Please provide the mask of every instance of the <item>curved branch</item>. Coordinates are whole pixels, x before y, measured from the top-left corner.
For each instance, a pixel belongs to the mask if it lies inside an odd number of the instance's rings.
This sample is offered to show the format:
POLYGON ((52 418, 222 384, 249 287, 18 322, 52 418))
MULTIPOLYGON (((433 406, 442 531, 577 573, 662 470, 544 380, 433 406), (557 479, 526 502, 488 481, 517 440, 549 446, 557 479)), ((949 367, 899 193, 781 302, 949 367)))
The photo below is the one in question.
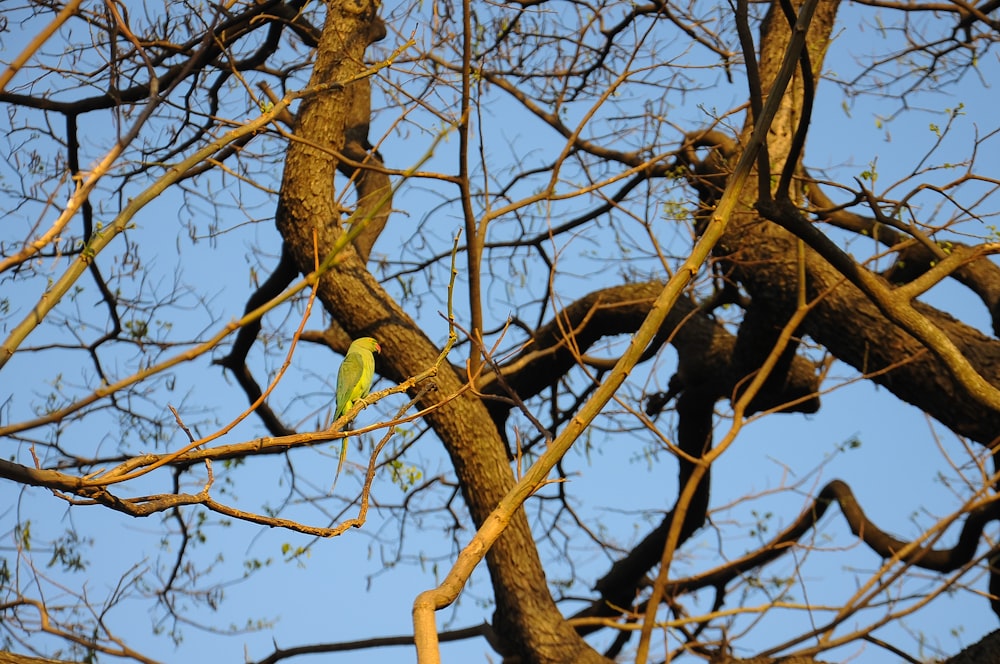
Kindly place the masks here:
MULTIPOLYGON (((862 195, 857 195, 854 201, 844 205, 837 205, 829 198, 818 181, 806 173, 808 183, 807 194, 817 217, 839 228, 870 237, 886 247, 897 250, 897 261, 881 275, 891 283, 908 283, 927 272, 942 258, 943 251, 935 252, 924 243, 919 242, 872 217, 861 215, 845 209, 863 200, 862 195)), ((950 276, 976 294, 989 310, 994 334, 1000 336, 1000 266, 983 256, 958 267, 950 276)), ((973 249, 964 243, 953 242, 949 245, 960 251, 973 249)))
MULTIPOLYGON (((657 281, 616 286, 593 292, 574 302, 558 313, 553 320, 538 329, 524 349, 502 367, 504 382, 523 400, 539 394, 579 364, 581 355, 603 337, 633 333, 648 313, 663 283, 657 281)), ((670 311, 643 359, 651 357, 663 343, 669 342, 677 349, 679 360, 675 388, 709 385, 718 396, 727 397, 732 394, 734 386, 747 376, 733 370, 732 359, 737 339, 689 298, 680 298, 670 311)), ((804 358, 797 356, 789 362, 787 373, 769 382, 751 404, 750 413, 779 407, 786 412, 816 412, 819 407, 816 366, 804 358)), ((487 374, 476 385, 485 395, 500 396, 506 392, 495 375, 487 374)), ((496 417, 504 418, 511 404, 493 400, 490 406, 496 417)))
MULTIPOLYGON (((806 219, 793 205, 760 203, 761 214, 804 241, 815 253, 807 252, 806 261, 811 289, 834 288, 805 322, 805 330, 843 360, 862 370, 895 368, 876 379, 902 399, 921 408, 958 433, 968 436, 987 446, 993 444, 1000 427, 1000 343, 928 305, 901 297, 877 276, 865 270, 806 219), (845 276, 851 284, 836 286, 845 276), (848 318, 839 313, 846 309, 852 313, 848 318), (948 395, 947 406, 941 396, 948 395)), ((751 284, 752 289, 778 299, 794 297, 787 287, 787 265, 774 261, 767 265, 758 264, 741 279, 751 284)))
MULTIPOLYGON (((827 484, 791 524, 760 548, 713 570, 694 576, 672 581, 665 587, 666 595, 671 597, 713 587, 720 588, 754 569, 773 562, 794 549, 794 545, 817 524, 832 504, 838 505, 852 533, 859 537, 874 553, 883 558, 890 558, 911 544, 886 533, 867 517, 847 483, 835 479, 827 484)), ((613 607, 628 606, 646 573, 656 562, 672 517, 670 513, 659 526, 648 534, 625 558, 616 562, 611 569, 594 587, 602 595, 587 608, 573 617, 617 616, 620 612, 613 607)), ((1000 497, 993 497, 968 511, 957 542, 952 548, 918 547, 901 557, 902 562, 924 569, 942 573, 956 570, 972 561, 987 524, 1000 519, 1000 497)), ((992 572, 991 585, 999 583, 1000 571, 992 572)), ((593 631, 597 627, 586 625, 579 627, 582 633, 593 631)), ((994 611, 1000 615, 1000 601, 993 600, 994 611)))
MULTIPOLYGON (((172 66, 154 80, 160 91, 169 89, 185 78, 198 75, 204 67, 215 60, 240 39, 261 28, 270 28, 275 17, 292 21, 299 12, 298 6, 305 4, 299 0, 287 3, 282 0, 266 0, 252 5, 246 11, 227 19, 220 15, 217 22, 211 25, 202 36, 193 37, 179 47, 179 52, 172 51, 163 57, 175 57, 179 53, 189 53, 189 58, 172 66)), ((119 107, 124 104, 137 103, 156 93, 151 84, 140 84, 124 89, 112 89, 106 93, 73 101, 59 101, 52 98, 0 92, 0 101, 29 108, 72 114, 119 107)), ((274 43, 275 50, 279 44, 274 43)))
MULTIPOLYGON (((246 364, 247 356, 262 327, 261 318, 257 318, 239 329, 229 353, 226 357, 214 360, 213 364, 220 365, 231 371, 252 404, 260 398, 262 391, 246 364)), ((294 280, 298 274, 298 269, 286 245, 283 244, 280 260, 274 271, 262 285, 248 298, 244 314, 250 313, 282 293, 294 280)), ((270 433, 275 436, 292 435, 295 431, 285 426, 265 402, 259 405, 256 412, 261 418, 270 433)))

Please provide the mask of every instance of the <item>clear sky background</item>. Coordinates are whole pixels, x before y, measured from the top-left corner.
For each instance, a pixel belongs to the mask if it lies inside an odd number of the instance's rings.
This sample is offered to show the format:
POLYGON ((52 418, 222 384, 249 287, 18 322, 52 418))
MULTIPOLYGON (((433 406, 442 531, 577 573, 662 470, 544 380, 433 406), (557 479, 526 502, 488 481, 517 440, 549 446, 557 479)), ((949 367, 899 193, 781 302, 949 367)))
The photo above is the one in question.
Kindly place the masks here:
MULTIPOLYGON (((384 478, 375 485, 375 504, 365 527, 329 541, 237 522, 222 527, 211 517, 189 557, 217 583, 218 610, 193 602, 178 607, 185 620, 179 643, 170 638, 171 623, 148 597, 168 570, 180 539, 162 533, 177 526, 168 514, 137 520, 96 507, 70 507, 46 491, 0 482, 0 555, 28 588, 26 561, 16 562, 14 523, 30 520, 36 541, 54 536, 71 525, 94 539, 84 550, 88 572, 65 575, 57 567, 37 569, 37 591, 53 604, 73 602, 72 593, 84 593, 97 608, 124 594, 105 616, 106 623, 138 650, 163 662, 234 662, 265 657, 274 648, 412 634, 410 611, 414 597, 442 579, 457 552, 442 515, 412 518, 399 542, 400 524, 388 508, 406 497, 401 488, 384 478), (267 568, 242 582, 248 560, 269 561, 267 568), (291 561, 282 550, 308 546, 307 554, 291 561), (220 631, 258 627, 225 637, 198 625, 220 631)), ((900 537, 910 538, 958 505, 953 464, 968 470, 971 456, 960 440, 887 392, 864 382, 844 385, 826 395, 818 415, 772 415, 748 426, 733 449, 713 468, 712 521, 722 527, 770 513, 765 537, 780 530, 808 504, 808 496, 834 477, 848 481, 871 520, 900 537), (758 496, 751 502, 732 504, 749 493, 758 496)), ((876 191, 897 197, 912 184, 890 187, 907 176, 938 141, 931 125, 946 126, 948 109, 965 108, 928 164, 958 163, 968 157, 974 140, 995 131, 999 62, 993 53, 957 85, 907 98, 905 113, 892 88, 851 100, 827 80, 821 83, 806 153, 806 164, 844 182, 877 164, 876 191)), ((217 194, 202 180, 206 197, 233 207, 232 219, 220 219, 217 236, 189 235, 187 221, 204 230, 210 205, 170 193, 142 212, 134 235, 160 251, 144 254, 143 274, 150 292, 169 294, 174 283, 197 284, 212 299, 200 301, 192 290, 165 311, 176 331, 203 337, 239 315, 252 288, 247 264, 273 268, 281 243, 272 221, 274 198, 247 186, 217 194)), ((588 443, 570 451, 564 466, 585 518, 628 546, 655 525, 676 497, 676 466, 662 456, 653 463, 648 439, 594 430, 588 443)), ((985 598, 963 589, 933 602, 925 611, 878 631, 879 637, 919 656, 954 653, 998 626, 985 598)), ((215 491, 247 509, 290 501, 287 514, 321 526, 338 516, 360 481, 356 465, 348 468, 335 497, 299 506, 282 457, 268 457, 220 471, 215 491)), ((386 275, 416 259, 415 229, 432 235, 438 252, 462 226, 455 208, 437 208, 443 194, 433 182, 418 182, 402 191, 373 255, 387 260, 386 275)), ((808 584, 808 597, 792 585, 793 600, 834 606, 882 562, 852 538, 837 508, 825 515, 816 546, 848 547, 843 553, 812 554, 798 572, 808 584)), ((173 372, 173 389, 161 388, 136 408, 161 414, 167 405, 197 405, 205 412, 200 422, 187 421, 201 435, 245 410, 246 399, 231 379, 204 357, 173 372)), ((339 357, 304 343, 297 352, 293 371, 276 391, 271 403, 299 430, 318 428, 329 414, 339 357)), ((0 415, 5 422, 22 420, 59 374, 70 392, 85 381, 80 352, 16 355, 0 375, 0 415)), ((828 75, 847 81, 858 71, 857 59, 899 37, 860 25, 860 14, 874 11, 845 3, 826 65, 828 75)), ((551 135, 496 94, 480 119, 488 140, 502 136, 515 154, 532 145, 543 155, 560 148, 551 135)), ((139 440, 121 441, 118 419, 109 411, 68 427, 60 438, 66 450, 83 455, 111 454, 124 442, 139 450, 139 440)), ((593 274, 608 265, 589 257, 590 246, 610 239, 581 236, 566 251, 558 288, 564 303, 589 290, 617 283, 606 274, 594 285, 593 274)), ((728 109, 746 99, 745 84, 739 76, 677 101, 670 111, 692 130, 710 109, 728 109)), ((395 135, 393 100, 376 96, 374 107, 385 106, 371 133, 389 132, 383 151, 390 166, 404 168, 420 159, 433 135, 395 135)), ((732 636, 751 629, 739 646, 764 649, 808 628, 808 616, 774 611, 753 625, 748 618, 735 623, 732 636)), ((466 627, 491 619, 491 590, 482 565, 457 606, 438 614, 441 629, 466 627)), ((931 292, 925 299, 989 333, 989 318, 982 304, 951 281, 931 292)), ((334 475, 338 444, 300 453, 294 460, 305 494, 319 493, 334 475)), ((719 565, 719 531, 710 525, 684 546, 673 570, 677 576, 719 565)), ((443 279, 406 305, 432 339, 445 340, 443 279)), ((488 328, 512 314, 511 302, 540 293, 543 285, 529 280, 517 293, 504 275, 489 291, 488 328)), ((0 282, 12 310, 0 323, 4 335, 40 294, 41 282, 0 282)), ((412 647, 309 656, 309 661, 378 663, 414 660, 412 647)), ((405 458, 429 477, 449 472, 438 441, 424 435, 405 458)), ((636 370, 625 398, 667 383, 673 360, 670 349, 658 361, 636 370)), ((497 661, 482 639, 441 645, 446 662, 497 661)), ((889 661, 885 650, 856 643, 823 657, 864 663, 889 661)), ((88 158, 95 158, 108 141, 106 119, 85 117, 88 158)), ((21 238, 38 208, 29 206, 0 228, 5 247, 21 238)), ((425 40, 428 29, 413 14, 400 23, 391 18, 399 9, 387 3, 388 22, 401 33, 425 40)), ((599 579, 612 561, 596 552, 576 563, 581 579, 599 579)), ((298 306, 268 315, 267 330, 281 326, 285 340, 302 312, 298 306)), ((40 24, 30 22, 2 36, 6 60, 40 24)), ((978 172, 1000 173, 997 139, 980 148, 978 172)), ((405 402, 397 396, 363 412, 357 424, 374 423, 405 402)), ((224 439, 235 443, 264 434, 252 416, 224 439)), ((458 141, 444 143, 428 168, 447 170, 458 141)), ((4 439, 2 455, 27 464, 29 446, 4 439)), ((721 543, 732 558, 755 546, 755 535, 721 543)), ((553 583, 565 570, 552 546, 542 549, 553 583)), ((794 574, 794 561, 788 557, 761 571, 765 577, 794 574)), ((936 585, 932 576, 912 579, 900 592, 917 595, 936 585)), ((59 309, 98 307, 93 292, 61 303, 59 309)), ((28 341, 33 348, 55 341, 56 330, 41 328, 28 341)), ((261 377, 281 362, 254 354, 255 369, 261 377)), ((169 476, 154 477, 134 492, 166 490, 169 476)), ((830 384, 841 384, 856 372, 835 364, 830 384)), ((664 230, 661 237, 678 239, 670 252, 683 254, 684 232, 664 230)), ((588 589, 576 584, 565 593, 587 600, 588 589)), ((546 508, 537 497, 528 503, 529 517, 546 508)), ((64 260, 45 267, 55 277, 66 267, 64 260)), ((349 458, 354 465, 366 459, 354 444, 349 458)), ((16 176, 13 156, 4 167, 3 178, 16 176)), ((386 288, 400 295, 401 279, 388 279, 386 288)), ((168 449, 182 444, 181 432, 171 432, 168 449)), ((955 178, 953 169, 940 169, 937 182, 955 178)), ((33 560, 43 566, 51 554, 35 550, 33 560)), ((399 44, 392 34, 379 48, 390 49, 399 44)), ((201 478, 191 477, 185 490, 196 491, 201 478)), ((492 142, 487 149, 499 155, 504 142, 492 142)), ((454 540, 467 543, 473 532, 463 531, 454 540)), ((712 597, 703 596, 699 609, 709 609, 712 597)), ((610 356, 623 347, 612 343, 604 351, 610 356)), ((954 527, 940 545, 954 543, 954 527)), ((984 576, 972 585, 985 593, 984 576)), ((317 310, 312 328, 324 323, 317 310)), ((854 245, 860 256, 872 248, 854 245)))

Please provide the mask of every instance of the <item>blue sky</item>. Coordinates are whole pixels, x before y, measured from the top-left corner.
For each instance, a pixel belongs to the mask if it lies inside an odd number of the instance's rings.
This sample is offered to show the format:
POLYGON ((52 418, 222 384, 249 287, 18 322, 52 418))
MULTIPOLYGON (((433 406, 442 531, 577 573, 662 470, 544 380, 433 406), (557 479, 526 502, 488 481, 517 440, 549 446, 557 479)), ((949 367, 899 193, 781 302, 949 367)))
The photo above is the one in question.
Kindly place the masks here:
MULTIPOLYGON (((383 476, 375 487, 376 504, 365 527, 329 541, 238 523, 205 525, 206 542, 193 545, 192 557, 225 595, 217 612, 192 604, 183 615, 221 630, 274 621, 272 626, 228 637, 185 625, 179 645, 150 628, 163 618, 146 596, 166 569, 180 540, 162 535, 171 518, 133 519, 95 507, 70 507, 47 492, 0 482, 0 556, 15 566, 13 523, 29 519, 37 541, 73 525, 95 540, 86 550, 88 573, 64 575, 40 566, 36 588, 51 603, 68 603, 83 592, 96 607, 121 593, 127 597, 107 612, 106 623, 144 653, 164 662, 259 659, 274 648, 409 634, 412 598, 441 579, 470 530, 450 539, 444 518, 431 514, 408 522, 402 542, 391 508, 405 497, 402 489, 383 476), (266 570, 239 584, 247 560, 270 561, 266 570), (285 562, 282 548, 310 546, 307 556, 285 562)), ((949 459, 968 473, 969 451, 952 435, 888 393, 865 383, 847 384, 855 372, 836 364, 820 414, 771 416, 750 424, 713 471, 713 522, 681 550, 674 573, 697 573, 751 548, 756 543, 746 524, 769 512, 768 533, 777 532, 807 504, 807 494, 835 477, 848 481, 872 520, 901 537, 912 537, 958 505, 949 459), (753 501, 732 504, 746 494, 760 494, 753 501), (839 451, 851 439, 861 447, 839 451)), ((213 213, 208 203, 171 193, 142 212, 130 236, 140 243, 144 295, 165 294, 178 282, 192 288, 151 318, 178 338, 202 338, 239 314, 252 287, 249 264, 264 272, 276 262, 279 241, 271 219, 274 198, 247 186, 217 194, 207 178, 200 193, 229 210, 210 237, 202 216, 213 213), (192 239, 185 224, 202 230, 192 239)), ((906 177, 933 146, 951 108, 964 107, 931 164, 955 163, 968 155, 973 138, 996 130, 994 81, 1000 69, 995 53, 979 63, 982 79, 969 75, 959 85, 906 99, 910 110, 887 120, 900 103, 873 95, 849 100, 829 81, 821 83, 805 161, 847 182, 877 164, 877 192, 906 177)), ((676 493, 676 467, 639 434, 618 435, 598 427, 568 455, 564 464, 583 513, 623 547, 636 542, 671 504, 676 493)), ((398 209, 374 251, 391 265, 386 272, 447 248, 461 223, 456 209, 436 207, 450 193, 429 180, 406 187, 394 203, 398 209), (423 249, 415 240, 417 228, 430 241, 423 249)), ((826 515, 817 548, 846 547, 846 553, 811 552, 788 591, 793 600, 835 605, 882 562, 853 539, 834 508, 826 515)), ((997 626, 984 598, 962 589, 919 614, 878 632, 879 637, 917 655, 920 633, 927 638, 926 655, 955 652, 997 626)), ((188 405, 186 423, 201 434, 239 414, 247 404, 232 381, 204 357, 173 372, 171 380, 134 406, 159 417, 167 405, 188 405)), ((337 497, 299 504, 280 456, 219 471, 218 495, 249 509, 289 500, 288 513, 321 526, 344 505, 337 497)), ((3 421, 16 421, 43 398, 58 375, 70 393, 93 379, 77 351, 29 353, 11 360, 0 383, 3 421)), ((271 403, 300 431, 320 427, 330 410, 338 357, 304 344, 297 351, 292 373, 277 389, 271 403)), ((559 145, 497 93, 482 114, 487 155, 544 158, 559 145)), ((600 286, 616 283, 611 236, 580 236, 561 245, 557 289, 564 303, 594 287, 592 274, 605 270, 600 286)), ((140 427, 123 429, 111 411, 66 427, 59 439, 67 450, 83 455, 109 454, 121 447, 144 450, 140 427)), ((848 80, 856 66, 852 58, 883 47, 893 35, 858 26, 857 14, 873 10, 847 4, 827 60, 827 72, 848 80)), ((379 114, 372 134, 389 133, 383 151, 390 165, 402 168, 418 160, 435 134, 397 126, 393 100, 376 97, 379 114)), ((509 316, 514 302, 543 294, 544 284, 530 277, 520 281, 530 263, 494 264, 487 318, 494 325, 509 316)), ((726 110, 746 97, 739 77, 671 104, 676 121, 691 129, 713 109, 726 110)), ((405 305, 433 339, 445 338, 443 264, 405 305)), ((489 580, 480 568, 457 606, 437 616, 442 629, 474 625, 491 617, 489 580)), ((297 488, 319 495, 336 468, 337 444, 296 454, 297 488)), ((740 646, 765 649, 808 627, 809 616, 777 610, 755 625, 740 646)), ((926 299, 988 332, 986 309, 956 284, 943 284, 926 299)), ((448 472, 447 462, 436 440, 424 435, 404 459, 430 477, 448 472)), ((643 385, 665 385, 675 358, 668 349, 657 362, 637 369, 623 396, 635 397, 643 385)), ((13 314, 0 321, 4 335, 45 285, 18 280, 9 290, 13 314)), ((301 303, 267 316, 271 347, 286 342, 302 311, 301 303)), ((444 661, 496 660, 483 640, 442 645, 444 661)), ((100 326, 101 314, 91 290, 57 308, 100 326)), ((595 580, 609 567, 609 558, 580 544, 579 578, 595 580)), ((859 662, 885 661, 885 653, 870 645, 852 645, 825 656, 859 662)), ((87 158, 94 158, 107 143, 107 119, 92 118, 85 134, 87 158)), ((5 244, 22 237, 38 206, 25 206, 1 237, 5 244)), ((412 649, 362 651, 370 664, 413 660, 412 649)), ((374 423, 404 403, 397 395, 362 413, 358 424, 374 423)), ((979 150, 979 172, 999 172, 995 138, 979 150)), ((234 443, 261 435, 261 425, 252 416, 224 439, 234 443)), ((566 573, 555 547, 542 545, 551 583, 566 573)), ((259 377, 276 370, 285 350, 267 360, 258 350, 251 358, 259 377)), ((38 348, 65 333, 67 326, 37 330, 26 345, 38 348)), ((457 141, 451 138, 427 167, 449 170, 457 141)), ((3 440, 5 457, 28 463, 28 445, 3 440)), ((665 227, 660 232, 675 253, 684 252, 684 231, 665 227)), ((170 478, 157 475, 131 490, 134 494, 165 490, 170 478)), ((935 580, 917 578, 898 589, 899 595, 926 593, 935 580)), ((138 356, 126 352, 113 357, 115 374, 126 375, 138 356)), ((793 562, 785 559, 764 570, 764 576, 793 576, 793 562)), ((358 472, 351 467, 338 488, 342 498, 357 487, 358 472)), ((35 24, 5 37, 4 51, 13 52, 35 24)), ((426 39, 425 27, 410 17, 397 28, 426 39)), ((549 524, 542 499, 532 500, 527 513, 549 524)), ((324 661, 358 661, 358 652, 312 657, 324 661)), ((41 266, 40 274, 60 275, 66 261, 41 266)), ((174 429, 164 442, 171 450, 182 442, 182 434, 174 429)), ((98 213, 110 217, 116 198, 109 194, 98 213)), ((588 589, 577 582, 566 594, 589 598, 588 589)), ((385 284, 397 296, 406 290, 399 278, 385 284)), ((955 169, 941 168, 932 176, 946 182, 955 169)), ((720 405, 720 432, 728 425, 725 404, 720 405)), ((51 555, 36 550, 33 560, 43 566, 51 555)), ((646 258, 634 268, 652 271, 656 262, 646 258)), ((851 249, 865 256, 872 250, 858 241, 851 249)), ((20 564, 22 584, 29 577, 25 558, 20 564)), ((734 636, 747 627, 746 619, 732 626, 734 636)), ((600 351, 611 354, 622 347, 612 342, 600 351)), ((323 314, 315 311, 312 326, 322 326, 323 314)), ((365 459, 352 445, 351 463, 365 459)), ((920 201, 928 211, 936 202, 928 196, 920 201)), ((185 490, 200 488, 195 476, 185 490)), ((972 587, 985 591, 982 577, 972 587)))

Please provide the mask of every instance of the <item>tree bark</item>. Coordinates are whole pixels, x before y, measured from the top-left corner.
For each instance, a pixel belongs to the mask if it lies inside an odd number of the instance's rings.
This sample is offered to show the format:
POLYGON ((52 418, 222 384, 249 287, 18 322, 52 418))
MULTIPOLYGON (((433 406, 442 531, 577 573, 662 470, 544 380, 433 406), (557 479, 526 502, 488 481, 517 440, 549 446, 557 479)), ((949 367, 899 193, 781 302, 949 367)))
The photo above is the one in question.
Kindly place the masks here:
MULTIPOLYGON (((745 345, 751 366, 770 350, 769 343, 797 305, 800 252, 806 278, 806 298, 818 301, 799 332, 816 340, 837 357, 865 374, 903 400, 932 415, 955 432, 987 445, 995 445, 1000 427, 1000 412, 982 405, 932 351, 885 316, 875 304, 830 263, 788 231, 760 214, 758 207, 780 213, 781 206, 762 206, 755 182, 743 192, 741 212, 735 216, 717 251, 732 276, 749 294, 753 303, 739 334, 753 341, 745 345)), ((932 307, 916 302, 914 308, 943 331, 955 344, 980 375, 993 385, 1000 385, 1000 342, 932 307)), ((789 90, 767 140, 768 156, 773 181, 785 164, 805 100, 800 69, 789 90)), ((760 67, 761 87, 766 91, 773 80, 789 34, 788 24, 777 4, 773 4, 762 27, 760 67)), ((821 68, 823 48, 829 39, 838 3, 834 0, 820 0, 807 38, 813 73, 821 68)), ((793 190, 791 203, 801 203, 802 195, 793 190)))
POLYGON ((0 651, 0 664, 80 664, 76 661, 60 660, 45 658, 40 658, 4 651, 0 651))
POLYGON ((1000 662, 1000 629, 988 634, 978 642, 965 648, 960 652, 944 661, 942 664, 981 664, 989 662, 1000 662))
MULTIPOLYGON (((335 155, 324 147, 343 145, 347 128, 355 125, 341 89, 337 88, 311 97, 299 110, 295 132, 297 139, 289 146, 276 222, 301 271, 311 271, 314 262, 313 231, 317 234, 320 259, 325 258, 342 234, 335 207, 334 174, 338 164, 335 155)), ((494 625, 506 656, 514 660, 543 663, 606 662, 564 620, 552 599, 524 511, 518 513, 486 558, 497 602, 494 625)), ((417 386, 420 408, 436 407, 425 417, 449 453, 470 514, 477 525, 481 524, 514 482, 505 446, 482 401, 467 391, 456 398, 466 382, 445 363, 436 376, 436 390, 417 386)), ((318 296, 329 313, 352 337, 373 336, 383 345, 379 373, 397 382, 432 367, 440 351, 376 281, 352 247, 344 248, 337 267, 324 275, 318 286, 318 296)), ((363 57, 376 7, 372 1, 359 4, 331 3, 310 85, 348 80, 364 70, 363 57)))

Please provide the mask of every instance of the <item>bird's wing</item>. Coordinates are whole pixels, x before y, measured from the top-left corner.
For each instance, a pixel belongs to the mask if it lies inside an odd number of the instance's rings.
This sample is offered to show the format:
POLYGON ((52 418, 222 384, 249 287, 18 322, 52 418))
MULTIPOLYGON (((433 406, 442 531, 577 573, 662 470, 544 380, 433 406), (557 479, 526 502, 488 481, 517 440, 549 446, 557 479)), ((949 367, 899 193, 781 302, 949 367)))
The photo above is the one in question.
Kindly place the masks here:
MULTIPOLYGON (((352 406, 354 401, 363 396, 359 388, 363 387, 363 377, 366 372, 363 359, 358 353, 350 352, 345 358, 339 370, 337 383, 336 400, 337 405, 335 419, 339 418, 352 406)), ((370 386, 371 377, 368 378, 370 386)))
POLYGON ((375 362, 373 353, 366 349, 362 357, 362 370, 358 386, 361 392, 354 398, 357 399, 367 396, 370 391, 373 382, 374 374, 374 368, 375 362))
MULTIPOLYGON (((369 369, 368 365, 374 362, 367 363, 361 353, 354 351, 349 351, 340 368, 338 375, 336 400, 337 404, 335 419, 339 419, 342 415, 350 409, 356 400, 366 395, 371 384, 373 376, 373 368, 369 369)), ((331 492, 335 487, 346 458, 348 438, 344 437, 342 441, 342 448, 331 492)))

